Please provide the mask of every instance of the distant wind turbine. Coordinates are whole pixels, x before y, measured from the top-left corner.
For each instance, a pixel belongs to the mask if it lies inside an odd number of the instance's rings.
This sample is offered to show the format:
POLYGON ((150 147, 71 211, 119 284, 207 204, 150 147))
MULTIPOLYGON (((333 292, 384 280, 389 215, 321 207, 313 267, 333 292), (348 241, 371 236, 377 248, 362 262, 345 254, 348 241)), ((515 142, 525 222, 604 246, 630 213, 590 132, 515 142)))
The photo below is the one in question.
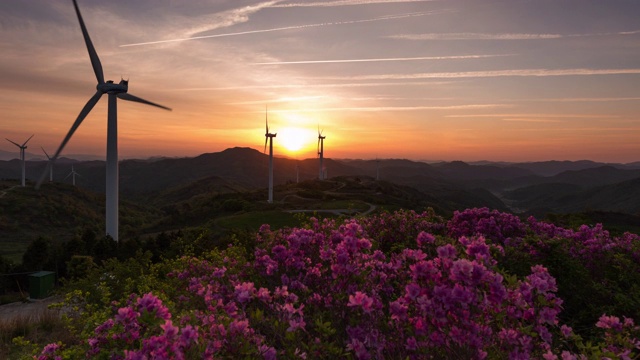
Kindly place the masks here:
MULTIPOLYGON (((53 164, 60 154, 65 146, 79 126, 100 99, 103 94, 108 94, 107 154, 106 159, 106 234, 118 242, 118 158, 117 135, 117 99, 136 102, 170 110, 170 108, 145 100, 128 93, 128 80, 123 79, 116 85, 111 79, 105 82, 101 63, 99 58, 90 38, 79 9, 76 0, 73 3, 97 81, 96 92, 85 105, 54 155, 49 162, 49 167, 53 164)), ((46 169, 36 187, 39 188, 46 175, 46 169)))
POLYGON ((324 158, 324 148, 323 144, 326 137, 327 136, 322 136, 323 129, 322 132, 319 127, 318 125, 318 145, 319 167, 319 180, 323 180, 325 179, 324 158))
POLYGON ((266 152, 267 141, 269 144, 269 179, 268 198, 268 202, 271 203, 273 202, 273 138, 277 136, 277 133, 273 134, 269 132, 268 120, 267 115, 267 110, 265 110, 265 121, 266 125, 265 142, 264 152, 266 152))
POLYGON ((81 175, 74 170, 74 166, 72 164, 72 169, 70 173, 65 177, 65 181, 69 176, 72 176, 72 182, 73 186, 76 186, 76 175, 81 176, 81 175))
MULTIPOLYGON (((49 182, 53 182, 53 166, 49 166, 49 182)), ((51 161, 51 158, 43 147, 41 147, 41 148, 49 161, 51 161)))
POLYGON ((20 150, 21 169, 22 171, 21 186, 25 188, 25 151, 27 148, 26 143, 27 145, 28 141, 35 135, 33 135, 30 137, 21 145, 7 138, 5 139, 17 146, 20 150))

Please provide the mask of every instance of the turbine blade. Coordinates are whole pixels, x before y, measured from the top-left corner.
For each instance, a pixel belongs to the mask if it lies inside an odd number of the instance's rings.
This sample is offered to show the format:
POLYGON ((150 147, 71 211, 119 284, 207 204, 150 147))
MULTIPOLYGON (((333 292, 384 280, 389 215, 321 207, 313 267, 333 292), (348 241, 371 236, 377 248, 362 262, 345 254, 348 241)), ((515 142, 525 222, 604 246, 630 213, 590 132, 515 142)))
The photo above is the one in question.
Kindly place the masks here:
POLYGON ((119 93, 115 96, 123 100, 137 102, 161 108, 167 110, 171 111, 172 109, 152 102, 145 100, 135 96, 128 93, 119 93))
POLYGON ((317 149, 318 157, 320 153, 320 138, 318 138, 318 142, 317 149))
POLYGON ((21 147, 25 147, 25 146, 34 135, 34 134, 24 142, 21 147))
POLYGON ((73 0, 74 7, 76 12, 83 35, 87 49, 89 54, 93 69, 99 84, 104 83, 104 78, 102 66, 99 58, 93 45, 83 20, 78 6, 76 0, 73 0))
POLYGON ((39 188, 46 177, 50 166, 54 163, 65 146, 72 136, 84 119, 92 109, 99 100, 102 95, 102 91, 97 91, 94 95, 86 104, 83 108, 72 126, 54 155, 49 161, 47 166, 45 169, 36 185, 36 189, 40 189, 39 188))
POLYGON ((16 143, 12 141, 7 138, 5 138, 6 140, 10 142, 19 147, 21 147, 20 144, 16 143))
POLYGON ((65 180, 74 173, 72 172, 68 174, 64 179, 65 180))
POLYGON ((50 160, 51 158, 43 147, 41 147, 41 148, 45 154, 47 158, 48 159, 50 160))
POLYGON ((263 153, 266 153, 266 148, 268 140, 268 138, 265 134, 265 143, 263 153))

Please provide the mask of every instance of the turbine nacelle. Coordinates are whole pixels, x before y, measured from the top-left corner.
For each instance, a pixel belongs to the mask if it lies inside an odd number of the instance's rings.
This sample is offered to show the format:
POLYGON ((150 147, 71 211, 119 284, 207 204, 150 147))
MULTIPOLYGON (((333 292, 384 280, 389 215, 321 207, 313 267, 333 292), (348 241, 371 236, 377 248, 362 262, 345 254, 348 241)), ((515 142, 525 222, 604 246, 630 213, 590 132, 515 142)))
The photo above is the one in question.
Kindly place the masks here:
POLYGON ((109 80, 104 83, 100 83, 96 86, 97 90, 103 93, 126 93, 128 90, 128 81, 124 80, 122 80, 117 84, 116 84, 111 80, 109 80))

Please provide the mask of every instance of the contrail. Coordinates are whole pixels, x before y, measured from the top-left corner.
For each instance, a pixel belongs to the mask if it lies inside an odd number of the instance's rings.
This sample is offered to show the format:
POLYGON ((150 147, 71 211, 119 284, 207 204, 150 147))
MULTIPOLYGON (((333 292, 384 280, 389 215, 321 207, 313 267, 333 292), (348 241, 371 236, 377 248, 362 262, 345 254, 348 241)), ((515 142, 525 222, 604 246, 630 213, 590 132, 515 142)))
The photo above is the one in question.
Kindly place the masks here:
POLYGON ((269 7, 278 7, 282 8, 293 7, 326 7, 347 6, 377 4, 400 3, 425 2, 437 1, 435 0, 339 0, 335 1, 324 1, 320 2, 298 3, 275 5, 269 7))
POLYGON ((148 42, 125 44, 119 46, 121 47, 127 47, 149 45, 184 41, 222 37, 235 36, 260 33, 272 32, 297 29, 303 29, 317 27, 353 24, 398 19, 431 15, 446 11, 433 11, 429 12, 420 12, 392 15, 368 19, 322 23, 302 25, 284 27, 268 29, 255 30, 231 33, 217 34, 175 39, 161 40, 148 42))
MULTIPOLYGON (((622 69, 584 69, 530 69, 508 70, 480 71, 437 73, 396 74, 354 76, 345 78, 352 81, 373 80, 399 80, 422 79, 445 79, 468 78, 505 77, 540 77, 563 76, 579 76, 604 75, 640 74, 640 68, 622 69)), ((330 77, 323 79, 333 79, 330 77)))
POLYGON ((437 33, 415 34, 404 34, 387 36, 386 38, 406 40, 542 40, 581 37, 607 36, 618 35, 635 35, 640 33, 640 30, 634 30, 632 31, 627 31, 603 33, 569 34, 565 35, 559 34, 555 34, 517 33, 437 33))
POLYGON ((302 64, 312 64, 335 63, 344 63, 367 62, 405 61, 428 60, 441 60, 464 59, 475 59, 508 56, 512 56, 516 54, 496 54, 494 55, 470 55, 448 56, 424 57, 387 58, 356 59, 326 60, 295 61, 269 62, 252 63, 251 65, 279 65, 302 64))

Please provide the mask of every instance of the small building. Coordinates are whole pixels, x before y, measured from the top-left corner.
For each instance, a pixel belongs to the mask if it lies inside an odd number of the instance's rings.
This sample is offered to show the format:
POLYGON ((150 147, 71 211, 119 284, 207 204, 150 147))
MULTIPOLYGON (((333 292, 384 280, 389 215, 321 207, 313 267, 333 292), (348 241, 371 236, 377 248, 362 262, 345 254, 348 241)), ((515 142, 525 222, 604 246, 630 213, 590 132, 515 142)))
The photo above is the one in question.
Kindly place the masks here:
POLYGON ((39 271, 28 276, 29 284, 29 297, 32 299, 42 299, 48 297, 51 293, 54 287, 55 281, 55 273, 50 271, 39 271))

